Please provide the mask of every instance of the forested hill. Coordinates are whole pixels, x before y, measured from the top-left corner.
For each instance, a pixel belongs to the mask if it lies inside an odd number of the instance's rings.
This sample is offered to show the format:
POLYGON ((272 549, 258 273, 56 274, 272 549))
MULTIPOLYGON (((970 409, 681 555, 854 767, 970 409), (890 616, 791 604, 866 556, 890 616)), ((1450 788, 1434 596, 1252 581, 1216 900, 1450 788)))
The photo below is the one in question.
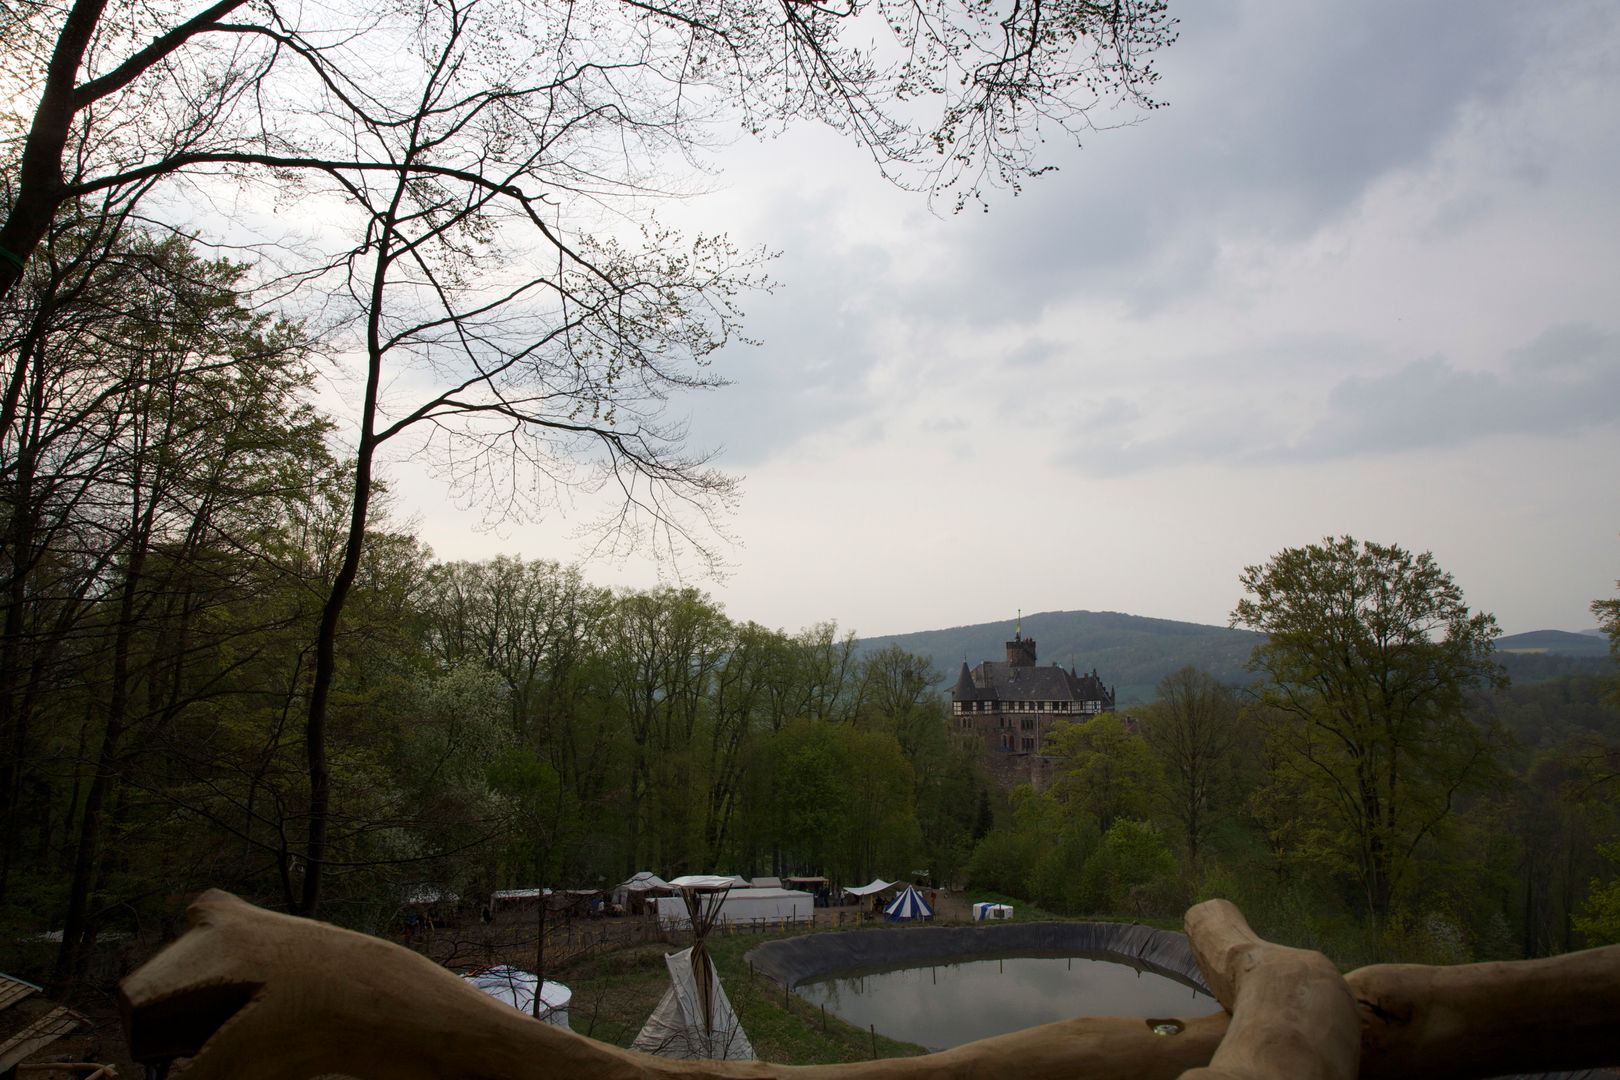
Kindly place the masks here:
POLYGON ((1525 655, 1545 655, 1607 659, 1609 655, 1609 643, 1607 637, 1597 632, 1574 633, 1556 630, 1539 630, 1530 632, 1503 636, 1496 641, 1497 651, 1525 655))
MULTIPOLYGON (((1106 684, 1115 687, 1119 705, 1152 699, 1156 684, 1168 673, 1189 665, 1208 671, 1222 682, 1246 685, 1253 677, 1244 667, 1260 635, 1248 631, 1110 612, 1056 611, 1023 615, 1022 634, 1036 640, 1040 664, 1058 663, 1086 673, 1094 669, 1106 684)), ((947 686, 953 681, 963 661, 973 666, 984 660, 1005 660, 1005 643, 1014 636, 1014 622, 1009 620, 898 635, 860 639, 862 652, 897 645, 911 653, 930 658, 947 686)))
MULTIPOLYGON (((1105 683, 1115 687, 1120 706, 1150 700, 1159 681, 1171 672, 1188 665, 1203 669, 1228 685, 1245 685, 1254 678, 1245 665, 1260 635, 1248 631, 1110 612, 1054 611, 1023 616, 1022 633, 1036 640, 1040 664, 1058 663, 1087 673, 1094 668, 1105 683)), ((1599 676, 1611 669, 1607 638, 1594 634, 1546 630, 1503 636, 1497 643, 1499 659, 1514 684, 1529 685, 1568 675, 1599 676)), ((950 686, 964 660, 970 665, 1005 658, 1004 643, 1013 636, 1014 624, 1011 620, 863 639, 858 643, 863 654, 892 644, 931 660, 941 677, 941 686, 950 686)))

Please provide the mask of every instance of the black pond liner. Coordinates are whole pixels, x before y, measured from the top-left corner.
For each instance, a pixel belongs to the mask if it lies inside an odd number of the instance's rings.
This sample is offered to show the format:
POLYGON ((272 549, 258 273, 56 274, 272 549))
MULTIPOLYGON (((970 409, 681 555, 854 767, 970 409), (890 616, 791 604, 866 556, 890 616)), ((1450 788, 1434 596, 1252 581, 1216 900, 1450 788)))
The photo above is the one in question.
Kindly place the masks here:
MULTIPOLYGON (((1185 934, 1134 924, 1079 922, 1036 922, 956 927, 880 927, 813 934, 763 943, 744 955, 752 969, 791 989, 803 982, 829 976, 1005 956, 1073 956, 1117 962, 1179 981, 1211 996, 1185 934)), ((1605 1069, 1541 1074, 1522 1074, 1497 1080, 1620 1080, 1620 1073, 1605 1069)))
POLYGON ((814 934, 764 943, 749 951, 745 958, 752 968, 791 989, 806 981, 829 976, 1005 956, 1072 956, 1111 961, 1161 975, 1210 994, 1185 934, 1132 924, 1076 922, 1038 922, 964 927, 878 928, 814 934))

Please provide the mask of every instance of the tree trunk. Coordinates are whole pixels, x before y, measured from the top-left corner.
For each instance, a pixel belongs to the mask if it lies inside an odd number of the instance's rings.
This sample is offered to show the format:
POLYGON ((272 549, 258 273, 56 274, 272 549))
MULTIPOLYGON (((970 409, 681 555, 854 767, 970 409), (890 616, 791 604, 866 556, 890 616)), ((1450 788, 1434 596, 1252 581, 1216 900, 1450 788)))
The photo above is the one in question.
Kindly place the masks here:
MULTIPOLYGON (((80 942, 88 928, 86 914, 91 891, 99 872, 105 803, 117 786, 117 759, 127 722, 129 653, 134 633, 134 609, 146 553, 145 536, 140 537, 134 547, 119 603, 119 619, 114 643, 112 676, 108 698, 107 717, 96 764, 80 820, 79 837, 62 936, 52 982, 64 988, 78 981, 83 973, 86 959, 80 942)), ((150 509, 142 522, 143 532, 150 532, 150 509)))

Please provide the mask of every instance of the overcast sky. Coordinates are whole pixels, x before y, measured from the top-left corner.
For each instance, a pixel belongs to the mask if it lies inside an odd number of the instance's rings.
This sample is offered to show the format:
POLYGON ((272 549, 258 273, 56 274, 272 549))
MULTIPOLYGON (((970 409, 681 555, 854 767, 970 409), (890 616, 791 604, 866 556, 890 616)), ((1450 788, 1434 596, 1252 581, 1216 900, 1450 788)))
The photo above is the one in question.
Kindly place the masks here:
MULTIPOLYGON (((783 252, 771 270, 780 290, 751 300, 749 330, 763 345, 728 349, 716 363, 732 386, 674 408, 690 418, 693 444, 723 447, 718 464, 745 478, 729 578, 699 581, 734 617, 792 630, 829 618, 865 636, 1012 618, 1015 610, 1096 609, 1222 624, 1240 596, 1239 572, 1282 549, 1340 533, 1432 552, 1475 606, 1495 613, 1506 632, 1591 627, 1590 600, 1613 595, 1620 562, 1620 7, 1608 0, 1526 6, 1493 0, 1382 0, 1312 4, 1172 0, 1182 39, 1158 59, 1166 107, 1052 156, 1060 170, 959 216, 885 185, 859 153, 816 128, 724 151, 715 193, 676 210, 677 217, 783 252)), ((482 530, 444 508, 442 491, 411 484, 404 505, 440 558, 482 558, 498 552, 571 560, 580 552, 566 521, 482 530)), ((649 567, 596 562, 585 573, 599 584, 647 585, 649 567)))

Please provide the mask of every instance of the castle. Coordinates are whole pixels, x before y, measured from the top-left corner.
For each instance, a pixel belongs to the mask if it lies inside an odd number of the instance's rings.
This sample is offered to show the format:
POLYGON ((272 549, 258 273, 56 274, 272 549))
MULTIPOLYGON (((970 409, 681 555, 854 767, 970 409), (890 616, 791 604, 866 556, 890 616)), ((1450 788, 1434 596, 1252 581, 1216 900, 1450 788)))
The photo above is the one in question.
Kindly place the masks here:
POLYGON ((952 693, 952 729, 957 736, 978 745, 990 770, 1004 786, 1025 782, 1044 790, 1050 778, 1051 762, 1042 752, 1055 720, 1082 720, 1114 709, 1114 691, 1104 686, 1094 669, 1089 675, 1079 675, 1056 664, 1044 668, 1037 665, 1036 641, 1016 630, 1014 639, 1005 643, 1006 661, 985 661, 970 669, 965 659, 952 693))

